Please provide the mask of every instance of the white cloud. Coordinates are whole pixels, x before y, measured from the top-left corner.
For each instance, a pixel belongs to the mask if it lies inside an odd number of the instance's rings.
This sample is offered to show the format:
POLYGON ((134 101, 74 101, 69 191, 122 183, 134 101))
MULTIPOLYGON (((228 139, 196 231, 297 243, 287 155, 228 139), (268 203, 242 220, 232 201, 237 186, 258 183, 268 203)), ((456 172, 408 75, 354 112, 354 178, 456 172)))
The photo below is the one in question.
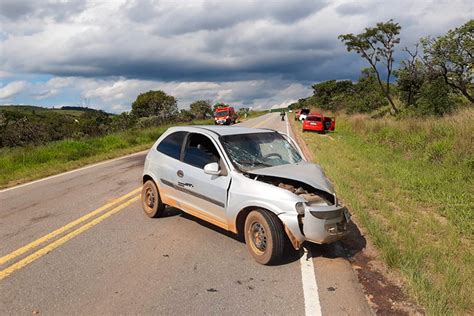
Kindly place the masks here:
POLYGON ((97 107, 113 112, 129 111, 132 103, 139 94, 151 90, 161 90, 176 97, 180 108, 187 108, 191 102, 202 99, 214 102, 225 102, 237 107, 250 107, 269 108, 276 104, 290 103, 302 97, 310 95, 311 89, 301 84, 288 81, 275 79, 269 80, 258 80, 236 81, 218 83, 214 82, 169 82, 149 80, 127 79, 123 77, 104 79, 69 77, 55 77, 44 83, 30 85, 31 93, 41 100, 62 93, 63 89, 69 91, 74 90, 79 97, 75 102, 86 99, 90 106, 97 107))
POLYGON ((127 108, 138 93, 153 89, 162 89, 178 98, 181 107, 197 99, 219 100, 245 105, 270 107, 310 95, 309 83, 323 80, 356 78, 364 64, 356 54, 347 52, 337 37, 341 33, 360 32, 365 27, 392 18, 402 25, 402 46, 414 44, 421 36, 442 34, 472 18, 472 3, 468 0, 436 1, 415 1, 411 0, 389 1, 370 0, 360 1, 307 1, 303 0, 285 1, 280 0, 270 1, 245 0, 235 1, 202 0, 188 1, 118 1, 42 1, 2 0, 0 10, 0 77, 28 75, 51 75, 55 77, 45 83, 30 83, 31 92, 24 102, 64 99, 69 92, 77 92, 80 96, 96 100, 95 106, 113 110, 127 108))
POLYGON ((12 73, 0 70, 0 78, 7 78, 13 76, 13 74, 12 73))
POLYGON ((0 100, 7 100, 19 93, 27 86, 27 82, 25 81, 13 81, 0 88, 0 100))

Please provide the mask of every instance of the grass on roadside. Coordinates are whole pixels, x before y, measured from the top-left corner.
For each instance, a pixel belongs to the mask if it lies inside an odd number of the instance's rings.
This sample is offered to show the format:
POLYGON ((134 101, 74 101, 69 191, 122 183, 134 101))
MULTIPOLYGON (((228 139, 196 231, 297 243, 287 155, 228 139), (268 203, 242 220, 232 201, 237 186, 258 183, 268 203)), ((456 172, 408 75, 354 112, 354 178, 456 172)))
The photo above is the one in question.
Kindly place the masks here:
POLYGON ((411 119, 370 119, 365 116, 341 116, 337 118, 336 132, 327 137, 311 133, 302 134, 299 127, 296 128, 314 154, 316 162, 320 163, 334 183, 339 194, 367 231, 371 240, 379 250, 383 260, 391 267, 397 269, 405 278, 409 291, 430 314, 473 314, 474 249, 473 245, 474 229, 474 187, 473 178, 474 162, 473 158, 474 110, 465 110, 447 118, 411 119))
MULTIPOLYGON (((169 126, 162 126, 154 128, 130 130, 98 137, 79 140, 65 140, 54 142, 39 146, 8 148, 0 148, 0 188, 29 181, 73 169, 92 163, 125 155, 147 149, 169 126)), ((200 125, 203 124, 210 124, 211 120, 201 120, 186 124, 200 125)))
POLYGON ((253 110, 249 112, 246 118, 243 117, 239 118, 239 122, 241 121, 245 121, 249 119, 251 119, 264 115, 268 113, 268 111, 253 111, 253 110))

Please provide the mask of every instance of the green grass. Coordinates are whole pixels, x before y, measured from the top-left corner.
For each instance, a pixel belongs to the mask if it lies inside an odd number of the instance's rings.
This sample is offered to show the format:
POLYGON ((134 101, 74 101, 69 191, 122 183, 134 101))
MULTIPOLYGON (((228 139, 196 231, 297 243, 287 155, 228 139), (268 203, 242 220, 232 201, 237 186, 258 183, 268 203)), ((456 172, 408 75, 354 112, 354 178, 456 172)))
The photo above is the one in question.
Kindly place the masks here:
POLYGON ((474 185, 473 181, 474 161, 473 157, 474 111, 467 110, 447 118, 413 119, 370 119, 365 116, 338 116, 336 130, 328 137, 310 133, 300 133, 314 154, 316 162, 320 163, 337 188, 338 193, 368 233, 369 237, 378 249, 383 260, 392 268, 398 270, 405 279, 408 291, 430 314, 473 314, 474 256, 473 238, 474 234, 474 185))
MULTIPOLYGON (((80 140, 66 140, 54 142, 45 145, 30 147, 0 148, 0 188, 6 187, 66 171, 92 163, 148 149, 151 145, 169 126, 137 130, 131 130, 99 137, 80 140)), ((211 120, 203 120, 185 124, 210 124, 211 120)))
POLYGON ((239 121, 243 121, 254 118, 264 115, 268 113, 268 111, 250 111, 247 116, 247 118, 243 118, 240 120, 239 118, 239 121))

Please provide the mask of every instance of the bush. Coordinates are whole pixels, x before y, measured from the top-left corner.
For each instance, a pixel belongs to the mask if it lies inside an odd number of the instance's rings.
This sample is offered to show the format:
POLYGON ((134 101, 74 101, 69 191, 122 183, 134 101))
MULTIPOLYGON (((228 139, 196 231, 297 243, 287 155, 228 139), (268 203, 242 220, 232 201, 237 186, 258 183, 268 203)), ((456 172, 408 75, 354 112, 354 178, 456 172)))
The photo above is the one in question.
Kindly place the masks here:
POLYGON ((452 91, 446 83, 445 83, 441 77, 440 77, 432 81, 428 81, 423 84, 420 90, 419 98, 417 100, 415 105, 416 111, 421 115, 437 115, 441 116, 452 112, 456 108, 456 104, 452 96, 452 91))
POLYGON ((160 117, 156 116, 150 116, 148 117, 142 117, 138 119, 136 126, 139 128, 147 128, 156 127, 162 124, 162 120, 160 117))

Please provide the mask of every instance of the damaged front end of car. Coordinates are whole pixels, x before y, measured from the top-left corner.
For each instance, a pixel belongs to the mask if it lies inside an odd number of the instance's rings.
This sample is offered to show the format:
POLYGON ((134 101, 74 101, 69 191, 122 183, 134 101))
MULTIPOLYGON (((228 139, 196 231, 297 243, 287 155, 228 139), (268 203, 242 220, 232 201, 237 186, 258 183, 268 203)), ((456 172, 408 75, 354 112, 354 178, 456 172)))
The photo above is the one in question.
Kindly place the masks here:
POLYGON ((350 220, 350 215, 347 209, 340 204, 331 185, 320 168, 316 165, 308 163, 301 163, 294 165, 261 169, 252 171, 254 180, 261 181, 292 193, 296 196, 294 210, 278 215, 285 226, 285 229, 294 247, 298 250, 304 240, 319 244, 325 244, 334 242, 342 238, 348 231, 347 225, 350 220))

